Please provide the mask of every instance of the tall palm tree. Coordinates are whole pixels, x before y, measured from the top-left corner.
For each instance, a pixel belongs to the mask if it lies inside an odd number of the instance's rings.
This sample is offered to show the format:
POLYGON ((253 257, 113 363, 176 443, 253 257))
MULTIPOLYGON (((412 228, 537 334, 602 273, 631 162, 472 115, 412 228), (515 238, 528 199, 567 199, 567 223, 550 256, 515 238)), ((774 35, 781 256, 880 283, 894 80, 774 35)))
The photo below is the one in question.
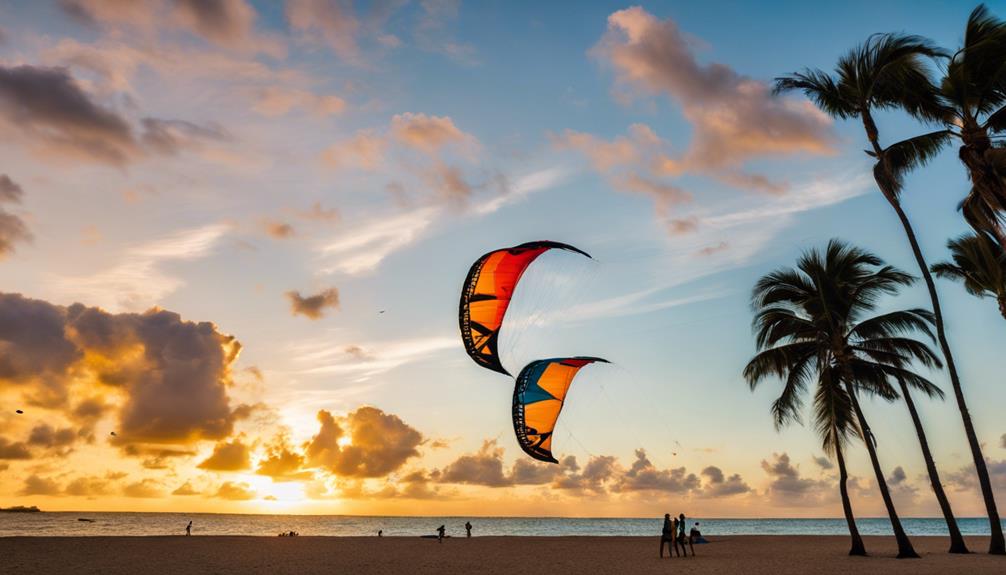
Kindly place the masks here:
MULTIPOLYGON (((925 59, 939 56, 943 53, 924 38, 894 34, 877 34, 839 59, 834 76, 817 69, 810 69, 776 79, 776 92, 800 90, 827 114, 840 119, 860 119, 871 149, 865 152, 876 160, 873 171, 878 189, 898 217, 927 288, 934 314, 937 336, 955 390, 960 387, 959 377, 946 335, 939 297, 927 263, 919 245, 914 229, 900 202, 904 178, 907 172, 928 162, 950 141, 950 132, 944 129, 882 147, 879 132, 873 116, 874 111, 901 108, 922 121, 940 121, 946 112, 939 99, 936 86, 930 81, 925 59)), ((931 485, 947 524, 951 539, 950 553, 968 553, 935 465, 928 464, 932 457, 921 425, 915 425, 929 473, 931 485)), ((906 396, 912 412, 911 398, 906 396)))
POLYGON ((961 206, 966 219, 977 231, 991 233, 1002 249, 1006 253, 1006 180, 1006 150, 993 142, 993 135, 1006 130, 1006 68, 1001 63, 1006 60, 1006 22, 992 16, 984 5, 979 5, 970 14, 966 27, 963 46, 949 58, 945 75, 939 88, 946 106, 944 118, 952 135, 960 141, 959 158, 965 166, 972 184, 971 190, 961 206))
MULTIPOLYGON (((833 239, 823 253, 812 249, 799 258, 796 269, 783 268, 761 278, 754 288, 752 300, 756 313, 754 325, 759 352, 747 365, 743 374, 752 388, 765 378, 776 376, 785 379, 783 393, 772 408, 777 423, 798 418, 806 383, 817 374, 818 386, 815 398, 815 423, 825 439, 825 447, 841 446, 843 434, 854 430, 864 440, 898 545, 898 558, 918 557, 900 522, 876 450, 875 440, 858 400, 861 393, 894 400, 900 396, 890 381, 937 396, 940 391, 925 378, 911 370, 913 362, 936 367, 940 361, 925 343, 905 336, 913 331, 928 332, 929 311, 917 309, 897 311, 867 318, 881 295, 892 294, 913 281, 913 277, 884 264, 878 257, 833 239)), ((843 488, 843 501, 848 521, 851 515, 843 488)))
POLYGON ((962 282, 968 293, 980 297, 990 297, 997 300, 1000 313, 1006 320, 1006 254, 1000 251, 994 240, 986 233, 964 235, 948 242, 953 262, 941 262, 933 265, 932 270, 938 277, 962 282))

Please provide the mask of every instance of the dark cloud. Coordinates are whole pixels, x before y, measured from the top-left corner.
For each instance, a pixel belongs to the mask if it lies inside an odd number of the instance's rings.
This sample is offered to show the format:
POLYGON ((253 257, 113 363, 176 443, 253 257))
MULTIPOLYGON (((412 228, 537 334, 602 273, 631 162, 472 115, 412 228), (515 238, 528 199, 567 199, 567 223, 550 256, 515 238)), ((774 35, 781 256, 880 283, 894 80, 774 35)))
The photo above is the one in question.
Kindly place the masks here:
POLYGON ((702 490, 702 495, 713 497, 721 497, 745 493, 752 490, 743 480, 739 474, 734 474, 726 478, 721 469, 715 466, 708 466, 702 470, 701 474, 707 478, 702 490))
POLYGON ((28 441, 30 445, 46 448, 63 448, 71 445, 78 439, 78 432, 71 428, 56 429, 47 424, 41 424, 36 426, 31 430, 28 441))
POLYGON ((486 440, 477 453, 462 455, 443 469, 440 476, 441 481, 449 483, 457 483, 495 487, 509 486, 513 484, 513 479, 504 473, 503 462, 503 449, 497 446, 496 440, 486 440))
POLYGON ((14 132, 27 139, 46 152, 120 166, 139 156, 140 150, 127 120, 115 112, 97 104, 83 90, 64 68, 51 68, 23 65, 14 67, 0 66, 0 129, 6 124, 5 131, 14 132))
POLYGON ((23 460, 31 458, 31 454, 28 448, 24 443, 18 442, 10 442, 7 438, 0 436, 0 460, 23 460))
POLYGON ((318 417, 321 427, 318 432, 306 446, 305 457, 308 466, 324 468, 340 477, 357 478, 382 477, 400 468, 409 458, 418 456, 418 447, 423 441, 422 435, 395 415, 386 413, 379 409, 365 406, 361 407, 338 420, 327 411, 319 411, 318 417), (339 444, 344 437, 348 438, 348 443, 339 444))
POLYGON ((20 202, 23 195, 23 188, 6 174, 0 174, 0 202, 20 202))
POLYGON ((223 483, 219 488, 214 495, 215 497, 228 500, 248 500, 255 499, 256 495, 247 483, 240 482, 228 482, 223 483))
POLYGON ((1004 449, 1006 449, 1006 433, 1005 433, 1001 436, 1000 441, 1000 446, 1004 449))
MULTIPOLYGON (((89 376, 95 384, 112 387, 124 395, 118 411, 119 422, 114 443, 141 455, 150 450, 137 448, 137 444, 187 444, 204 439, 215 440, 230 436, 236 417, 229 403, 230 368, 241 347, 233 338, 219 333, 213 324, 184 321, 177 313, 156 309, 140 314, 115 314, 77 304, 65 307, 12 294, 0 294, 0 382, 22 387, 29 402, 74 413, 94 398, 72 407, 67 397, 70 386, 89 376)), ((97 417, 100 403, 89 403, 84 410, 97 417)))
MULTIPOLYGON (((976 472, 972 465, 966 465, 947 475, 947 482, 953 485, 957 490, 970 490, 978 492, 979 488, 976 472)), ((987 458, 986 463, 989 473, 991 482, 994 488, 999 489, 1006 489, 1006 460, 995 460, 987 458)))
POLYGON ((292 315, 302 315, 310 319, 315 320, 322 318, 327 308, 339 308, 339 291, 335 288, 329 288, 315 295, 303 296, 297 291, 290 291, 285 294, 290 301, 291 309, 292 315))
POLYGON ((896 466, 892 471, 891 475, 887 479, 887 483, 892 486, 902 485, 907 479, 907 475, 901 466, 896 466))
POLYGON ((820 481, 802 478, 799 469, 792 465, 790 458, 787 453, 774 453, 771 462, 763 459, 761 466, 772 480, 767 490, 770 497, 777 503, 783 505, 803 505, 819 503, 822 497, 832 492, 838 486, 826 481, 820 481))
POLYGON ((575 458, 564 458, 563 463, 567 468, 567 473, 556 479, 552 486, 557 489, 592 492, 597 494, 604 493, 610 484, 617 480, 620 468, 615 457, 611 456, 591 456, 581 472, 575 458))
POLYGON ((86 476, 76 478, 69 482, 64 489, 65 494, 75 496, 93 497, 103 495, 107 495, 111 493, 112 481, 109 477, 86 476))
POLYGON ((55 496, 62 494, 62 489, 58 483, 53 479, 40 477, 36 473, 26 478, 22 488, 19 493, 21 495, 32 495, 55 496))
POLYGON ((207 459, 198 464, 198 468, 207 470, 218 471, 239 471, 251 468, 251 458, 250 448, 239 438, 230 441, 221 441, 216 444, 212 453, 207 459))
POLYGON ((143 118, 141 122, 143 129, 141 141, 147 148, 164 155, 176 155, 187 148, 195 146, 204 141, 226 141, 229 137, 225 131, 217 125, 203 126, 181 120, 169 120, 153 118, 143 118))
POLYGON ((821 469, 826 471, 834 468, 834 464, 827 457, 819 456, 814 456, 813 459, 814 461, 821 469))
POLYGON ((256 13, 253 8, 243 0, 173 0, 176 7, 176 13, 183 23, 202 36, 221 45, 239 47, 249 40, 256 13))
POLYGON ((558 465, 541 462, 525 458, 520 458, 515 461, 510 473, 510 479, 514 484, 525 485, 539 485, 551 483, 562 477, 565 470, 576 466, 575 456, 568 456, 558 465))
POLYGON ((663 491, 675 493, 687 493, 700 487, 699 478, 694 474, 688 473, 684 467, 669 469, 657 469, 647 457, 645 450, 638 448, 635 452, 636 458, 629 470, 624 473, 615 487, 615 491, 663 491))

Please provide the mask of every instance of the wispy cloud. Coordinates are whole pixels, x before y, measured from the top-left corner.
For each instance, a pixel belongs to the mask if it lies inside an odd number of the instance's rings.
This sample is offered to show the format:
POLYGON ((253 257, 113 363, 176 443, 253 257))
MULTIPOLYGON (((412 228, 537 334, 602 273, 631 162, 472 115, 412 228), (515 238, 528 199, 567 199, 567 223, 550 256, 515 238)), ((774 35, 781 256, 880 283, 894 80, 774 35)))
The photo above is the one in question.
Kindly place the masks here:
POLYGON ((441 208, 429 207, 396 216, 378 216, 346 230, 319 246, 318 252, 326 263, 321 272, 328 274, 339 272, 354 275, 364 274, 375 270, 385 258, 417 240, 440 215, 441 208))
MULTIPOLYGON (((448 217, 449 211, 439 206, 429 206, 398 215, 378 214, 355 226, 346 228, 317 246, 316 251, 322 260, 321 274, 343 273, 353 275, 363 275, 374 271, 388 256, 420 240, 433 228, 433 224, 448 217)), ((559 185, 569 175, 565 169, 556 167, 533 172, 517 179, 506 193, 480 203, 464 214, 480 217, 488 215, 507 205, 522 201, 530 195, 559 185)))
POLYGON ((448 349, 456 348, 459 344, 457 337, 433 336, 433 337, 375 341, 362 343, 350 343, 344 340, 335 342, 331 339, 305 341, 292 344, 289 349, 293 362, 299 366, 298 372, 305 374, 335 374, 353 377, 354 381, 361 382, 404 365, 425 360, 448 349))
POLYGON ((225 224, 213 224, 197 228, 182 230, 153 241, 142 244, 127 250, 119 263, 107 269, 86 276, 55 276, 50 283, 51 290, 62 299, 70 299, 100 306, 113 311, 138 311, 151 307, 184 285, 184 281, 168 274, 161 267, 163 263, 170 261, 189 261, 208 256, 230 228, 225 224))

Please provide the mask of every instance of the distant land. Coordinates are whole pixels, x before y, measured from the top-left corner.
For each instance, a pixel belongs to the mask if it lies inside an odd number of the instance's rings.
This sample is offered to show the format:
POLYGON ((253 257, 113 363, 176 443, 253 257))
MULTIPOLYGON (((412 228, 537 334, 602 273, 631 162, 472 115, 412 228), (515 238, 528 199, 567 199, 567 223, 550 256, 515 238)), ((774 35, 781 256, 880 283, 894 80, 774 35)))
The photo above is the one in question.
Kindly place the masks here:
POLYGON ((15 513, 37 513, 42 511, 36 506, 32 506, 28 507, 24 506, 14 506, 12 507, 4 508, 0 508, 0 512, 15 513))

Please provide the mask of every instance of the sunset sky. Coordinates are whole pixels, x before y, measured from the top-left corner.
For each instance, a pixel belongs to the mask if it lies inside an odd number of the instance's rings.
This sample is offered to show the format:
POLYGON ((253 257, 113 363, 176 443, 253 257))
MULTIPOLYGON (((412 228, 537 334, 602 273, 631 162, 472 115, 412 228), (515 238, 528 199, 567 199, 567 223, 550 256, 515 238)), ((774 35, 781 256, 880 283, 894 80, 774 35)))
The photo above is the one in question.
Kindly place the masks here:
MULTIPOLYGON (((757 277, 838 236, 912 273, 917 270, 895 217, 874 187, 860 125, 829 120, 802 97, 771 95, 771 78, 809 66, 826 68, 873 32, 908 31, 955 48, 972 4, 952 2, 709 2, 589 3, 289 0, 281 2, 162 0, 0 1, 0 506, 37 505, 43 509, 292 513, 658 516, 667 507, 706 517, 841 517, 834 470, 809 426, 775 431, 768 410, 779 386, 749 390, 740 373, 754 351, 748 295, 757 277), (569 355, 600 355, 613 363, 585 367, 571 389, 552 444, 560 465, 538 464, 519 451, 511 424, 512 379, 480 368, 467 357, 458 333, 458 297, 469 266, 486 251, 542 238, 571 243, 595 258, 550 252, 535 261, 518 290, 501 343, 504 364, 514 373, 532 359, 569 355)), ((993 302, 968 296, 960 285, 940 282, 949 334, 999 497, 1006 498, 1006 327, 993 302)), ((930 262, 946 258, 945 240, 968 231, 956 208, 969 186, 954 150, 908 178, 904 200, 930 262)), ((938 515, 906 408, 872 401, 865 406, 901 514, 938 515)), ((918 401, 957 516, 984 513, 955 404, 918 401)), ((849 454, 857 515, 883 514, 864 448, 855 444, 849 454)), ((924 130, 899 114, 879 117, 886 143, 924 130)), ((882 308, 929 306, 922 288, 912 288, 882 308)), ((1006 17, 1006 3, 993 2, 991 12, 1006 17)), ((931 377, 949 391, 943 372, 931 377)))

